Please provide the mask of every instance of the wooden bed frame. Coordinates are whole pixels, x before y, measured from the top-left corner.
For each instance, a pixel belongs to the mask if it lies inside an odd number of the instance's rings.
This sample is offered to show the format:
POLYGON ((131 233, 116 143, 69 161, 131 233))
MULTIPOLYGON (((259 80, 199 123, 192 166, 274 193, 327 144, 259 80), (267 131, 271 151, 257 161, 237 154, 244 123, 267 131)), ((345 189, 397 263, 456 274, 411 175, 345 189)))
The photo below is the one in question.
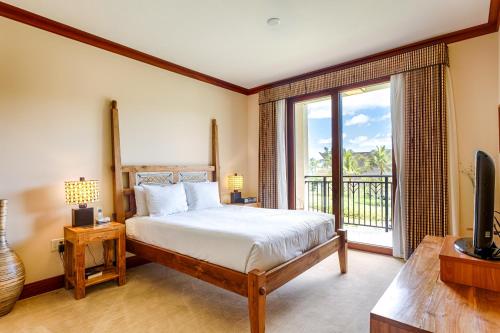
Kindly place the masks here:
MULTIPOLYGON (((299 256, 268 271, 253 270, 247 274, 201 260, 136 240, 127 238, 126 243, 127 251, 150 261, 158 263, 248 298, 249 318, 252 333, 263 333, 265 329, 265 319, 266 297, 270 293, 337 251, 339 256, 340 270, 343 274, 347 272, 347 232, 339 228, 336 235, 330 240, 311 249, 299 256)), ((207 172, 210 181, 220 181, 218 147, 218 130, 215 118, 212 122, 212 165, 206 166, 122 166, 121 159, 118 108, 116 101, 112 101, 111 107, 112 121, 113 168, 114 178, 114 204, 115 212, 114 217, 117 222, 123 223, 135 214, 135 200, 133 187, 136 183, 136 174, 142 172, 169 172, 173 173, 174 182, 178 181, 180 172, 207 172)))

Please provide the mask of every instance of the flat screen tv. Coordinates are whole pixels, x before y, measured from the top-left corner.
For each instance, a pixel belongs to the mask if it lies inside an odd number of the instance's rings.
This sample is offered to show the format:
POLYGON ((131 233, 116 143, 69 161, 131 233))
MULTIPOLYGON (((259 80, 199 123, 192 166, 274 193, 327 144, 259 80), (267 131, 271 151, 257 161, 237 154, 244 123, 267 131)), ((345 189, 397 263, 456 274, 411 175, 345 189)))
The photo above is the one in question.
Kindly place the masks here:
POLYGON ((474 215, 473 238, 463 238, 456 241, 455 247, 460 251, 473 256, 485 259, 497 259, 495 255, 498 252, 493 241, 494 231, 494 203, 495 181, 495 166, 493 160, 486 152, 478 150, 475 155, 475 192, 474 215))

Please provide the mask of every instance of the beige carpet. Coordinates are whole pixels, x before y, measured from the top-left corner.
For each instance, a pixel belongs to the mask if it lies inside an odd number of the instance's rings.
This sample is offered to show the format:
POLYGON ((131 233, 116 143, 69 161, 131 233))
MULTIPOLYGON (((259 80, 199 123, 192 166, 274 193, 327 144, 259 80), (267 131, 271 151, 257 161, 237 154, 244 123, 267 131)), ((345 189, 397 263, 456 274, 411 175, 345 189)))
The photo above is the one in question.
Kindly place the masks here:
MULTIPOLYGON (((71 292, 62 289, 18 302, 11 313, 0 319, 0 332, 26 332, 35 333, 58 332, 210 332, 249 332, 246 298, 207 284, 156 264, 150 264, 127 270, 128 283, 120 288, 112 282, 89 288, 86 298, 78 301, 74 300, 71 292)), ((369 312, 402 266, 402 262, 390 257, 354 251, 349 251, 349 273, 340 275, 337 255, 332 256, 268 296, 267 321, 267 332, 369 332, 369 312)))

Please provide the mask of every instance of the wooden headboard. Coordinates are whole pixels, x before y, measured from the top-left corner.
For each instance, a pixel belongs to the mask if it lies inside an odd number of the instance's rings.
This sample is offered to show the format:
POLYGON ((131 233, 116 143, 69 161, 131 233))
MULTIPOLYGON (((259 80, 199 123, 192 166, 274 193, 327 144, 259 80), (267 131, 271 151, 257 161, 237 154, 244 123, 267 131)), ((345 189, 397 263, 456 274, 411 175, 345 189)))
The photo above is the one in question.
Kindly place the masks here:
POLYGON ((119 120, 118 110, 116 101, 111 101, 113 161, 113 190, 114 212, 113 217, 116 222, 124 223, 126 219, 131 217, 136 213, 134 189, 134 185, 147 184, 160 184, 175 183, 185 181, 193 182, 198 181, 219 181, 219 194, 220 192, 219 156, 218 151, 218 130, 216 120, 212 119, 211 141, 212 139, 211 165, 178 166, 158 165, 138 165, 122 166, 121 159, 119 120))

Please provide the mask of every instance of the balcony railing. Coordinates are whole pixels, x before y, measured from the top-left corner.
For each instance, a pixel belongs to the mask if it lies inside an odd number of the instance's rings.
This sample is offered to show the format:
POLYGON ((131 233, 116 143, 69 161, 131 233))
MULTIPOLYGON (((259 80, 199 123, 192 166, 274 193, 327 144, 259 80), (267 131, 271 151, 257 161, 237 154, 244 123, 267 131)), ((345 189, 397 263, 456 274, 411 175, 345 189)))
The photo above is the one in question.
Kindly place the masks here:
MULTIPOLYGON (((353 176, 343 176, 342 207, 343 205, 343 223, 349 225, 357 225, 370 227, 383 228, 387 231, 392 229, 392 176, 386 175, 353 175, 353 176)), ((333 189, 331 176, 305 176, 305 206, 308 210, 332 213, 332 199, 333 189)))

